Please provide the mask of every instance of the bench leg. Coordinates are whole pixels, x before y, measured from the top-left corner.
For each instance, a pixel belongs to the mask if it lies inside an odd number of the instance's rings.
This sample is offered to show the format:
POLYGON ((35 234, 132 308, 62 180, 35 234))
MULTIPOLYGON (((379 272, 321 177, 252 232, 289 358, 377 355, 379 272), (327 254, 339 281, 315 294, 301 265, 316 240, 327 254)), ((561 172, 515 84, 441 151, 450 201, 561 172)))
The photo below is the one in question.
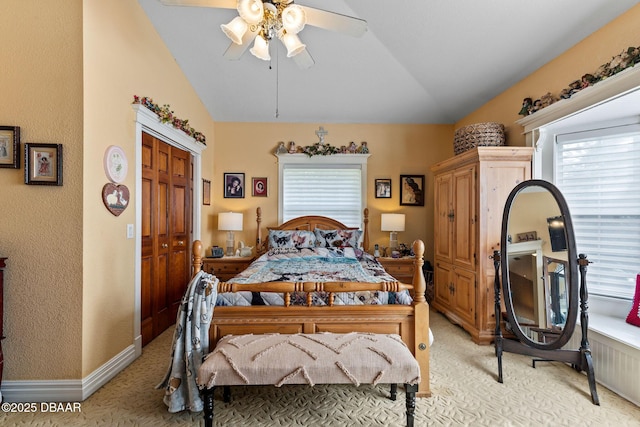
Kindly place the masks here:
POLYGON ((214 391, 215 387, 211 387, 210 389, 204 389, 201 393, 203 400, 204 406, 203 410, 205 427, 213 427, 214 411, 214 391))
POLYGON ((418 390, 418 384, 413 385, 405 384, 406 399, 406 403, 407 427, 414 427, 414 420, 416 401, 416 393, 418 390))
POLYGON ((397 396, 397 384, 393 383, 390 387, 390 399, 394 401, 396 400, 397 396))
POLYGON ((226 385, 224 386, 223 387, 223 401, 226 403, 230 403, 231 401, 231 393, 230 386, 226 385))

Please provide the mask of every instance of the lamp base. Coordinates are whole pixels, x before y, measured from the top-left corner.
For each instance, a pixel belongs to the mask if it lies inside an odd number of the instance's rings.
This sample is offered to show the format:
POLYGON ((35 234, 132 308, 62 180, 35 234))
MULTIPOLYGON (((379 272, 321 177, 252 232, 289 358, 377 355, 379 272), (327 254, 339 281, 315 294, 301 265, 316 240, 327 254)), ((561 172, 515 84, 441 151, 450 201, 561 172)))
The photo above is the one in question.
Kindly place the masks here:
POLYGON ((399 245, 398 243, 397 232, 392 231, 391 233, 390 231, 390 242, 389 246, 390 250, 395 250, 397 249, 399 245))
POLYGON ((228 231, 228 233, 226 243, 226 256, 234 256, 235 245, 234 232, 232 231, 228 231))

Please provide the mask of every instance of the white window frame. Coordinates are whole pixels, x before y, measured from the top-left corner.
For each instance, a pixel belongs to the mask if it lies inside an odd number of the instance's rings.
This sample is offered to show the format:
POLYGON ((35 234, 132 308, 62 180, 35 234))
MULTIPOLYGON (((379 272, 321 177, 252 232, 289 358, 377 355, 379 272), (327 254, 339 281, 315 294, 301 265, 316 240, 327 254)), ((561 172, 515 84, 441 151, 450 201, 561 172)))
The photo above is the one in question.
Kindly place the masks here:
POLYGON ((294 154, 277 154, 278 162, 278 221, 281 225, 283 221, 283 197, 282 199, 284 181, 283 176, 283 172, 286 167, 292 165, 299 165, 315 167, 339 167, 358 168, 361 172, 361 198, 360 219, 361 227, 363 219, 362 215, 367 202, 367 162, 370 154, 347 154, 325 155, 309 156, 305 154, 298 153, 294 154))

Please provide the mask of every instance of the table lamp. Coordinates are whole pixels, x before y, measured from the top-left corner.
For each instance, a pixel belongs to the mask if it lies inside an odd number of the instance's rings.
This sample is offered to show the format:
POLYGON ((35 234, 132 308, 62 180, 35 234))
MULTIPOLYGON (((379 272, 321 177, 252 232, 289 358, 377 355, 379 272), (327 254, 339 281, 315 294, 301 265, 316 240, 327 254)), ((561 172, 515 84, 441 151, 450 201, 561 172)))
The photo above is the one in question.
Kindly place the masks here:
POLYGON ((225 212, 227 213, 219 213, 218 220, 218 229, 228 232, 227 236, 226 245, 226 256, 233 256, 234 254, 235 241, 234 240, 234 231, 242 231, 243 227, 243 214, 241 213, 225 212))
POLYGON ((405 230, 405 214, 385 213, 387 214, 381 214, 381 231, 390 231, 390 242, 389 246, 391 250, 396 250, 398 246, 397 232, 405 230))

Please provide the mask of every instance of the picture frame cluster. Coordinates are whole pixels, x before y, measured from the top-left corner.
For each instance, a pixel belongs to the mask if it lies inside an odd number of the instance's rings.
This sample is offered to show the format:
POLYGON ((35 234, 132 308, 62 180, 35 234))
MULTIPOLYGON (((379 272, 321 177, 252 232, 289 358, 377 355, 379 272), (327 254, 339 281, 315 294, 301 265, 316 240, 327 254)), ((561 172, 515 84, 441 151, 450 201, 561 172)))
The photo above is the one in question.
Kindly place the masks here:
MULTIPOLYGON (((399 204, 402 206, 424 206, 425 202, 425 175, 400 175, 399 198, 399 204)), ((392 180, 389 178, 383 178, 379 179, 375 179, 375 198, 392 198, 392 180)))
MULTIPOLYGON (((30 185, 42 185, 63 186, 63 153, 62 144, 42 143, 24 143, 24 174, 25 184, 30 185)), ((16 169, 20 169, 20 151, 21 135, 19 126, 6 126, 2 125, 0 128, 0 168, 16 169)))

